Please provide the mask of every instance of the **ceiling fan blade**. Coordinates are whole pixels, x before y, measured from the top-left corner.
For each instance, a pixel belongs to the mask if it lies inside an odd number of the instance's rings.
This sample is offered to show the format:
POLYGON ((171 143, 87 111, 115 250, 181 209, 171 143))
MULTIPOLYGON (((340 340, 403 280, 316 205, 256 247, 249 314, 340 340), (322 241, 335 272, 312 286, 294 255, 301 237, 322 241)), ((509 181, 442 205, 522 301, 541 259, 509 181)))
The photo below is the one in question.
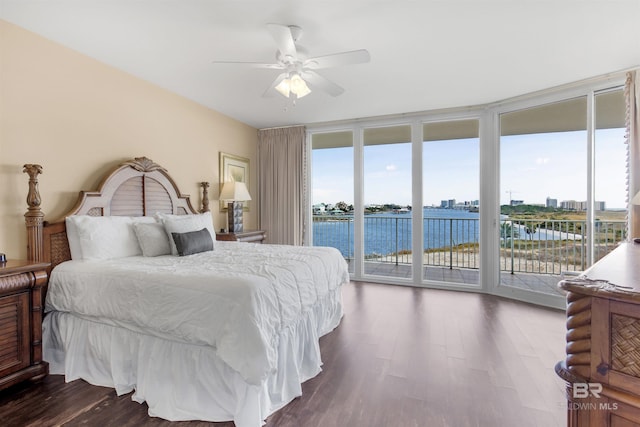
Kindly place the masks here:
POLYGON ((302 78, 309 84, 314 88, 322 90, 326 92, 330 95, 335 97, 340 95, 345 91, 342 87, 336 84, 314 71, 307 70, 302 72, 302 78))
POLYGON ((273 82, 269 88, 264 92, 262 96, 265 97, 272 97, 278 94, 278 93, 275 89, 276 86, 283 80, 288 77, 288 73, 281 73, 273 82))
POLYGON ((307 59, 304 63, 304 66, 312 69, 319 69, 356 64, 370 62, 370 53, 365 49, 361 49, 357 50, 321 56, 307 59))
POLYGON ((279 24, 267 24, 268 29, 274 39, 279 50, 285 58, 288 56, 292 58, 297 58, 297 51, 295 46, 295 42, 291 32, 291 27, 279 24))
POLYGON ((239 65, 248 66, 252 68, 271 69, 285 69, 281 64, 273 63, 263 63, 253 62, 231 61, 211 61, 212 64, 233 65, 239 65))

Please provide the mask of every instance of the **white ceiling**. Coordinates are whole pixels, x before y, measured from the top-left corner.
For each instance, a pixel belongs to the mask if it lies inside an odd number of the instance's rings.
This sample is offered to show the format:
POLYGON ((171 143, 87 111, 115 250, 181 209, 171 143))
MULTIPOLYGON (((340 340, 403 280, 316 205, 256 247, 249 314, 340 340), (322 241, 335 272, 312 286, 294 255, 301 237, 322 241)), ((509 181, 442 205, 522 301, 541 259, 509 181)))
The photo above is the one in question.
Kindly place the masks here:
POLYGON ((304 124, 483 104, 640 65, 640 0, 631 0, 303 0, 0 0, 0 17, 82 53, 258 128, 304 124), (325 70, 324 75, 345 88, 345 93, 335 98, 316 90, 289 109, 284 97, 262 98, 263 93, 280 71, 211 64, 212 60, 273 62, 276 46, 266 27, 267 23, 296 24, 305 31, 300 43, 314 56, 363 48, 370 50, 371 63, 325 70))

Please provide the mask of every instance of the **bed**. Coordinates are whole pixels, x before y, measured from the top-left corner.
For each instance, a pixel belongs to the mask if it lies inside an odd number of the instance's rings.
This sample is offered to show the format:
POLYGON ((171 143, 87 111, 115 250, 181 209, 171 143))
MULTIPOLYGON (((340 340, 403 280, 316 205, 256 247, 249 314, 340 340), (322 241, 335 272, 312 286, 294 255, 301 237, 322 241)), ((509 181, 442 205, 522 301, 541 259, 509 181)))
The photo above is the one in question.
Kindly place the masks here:
POLYGON ((217 241, 206 203, 200 213, 193 208, 188 196, 181 194, 166 170, 147 158, 137 158, 115 167, 102 181, 97 192, 81 192, 78 202, 61 221, 47 223, 41 214, 37 175, 42 171, 38 165, 25 165, 30 177, 27 224, 29 258, 51 264, 43 325, 43 357, 49 364, 51 374, 64 374, 66 382, 82 378, 90 383, 114 388, 119 395, 133 391, 132 400, 149 404, 149 415, 171 420, 234 421, 237 427, 258 427, 270 415, 301 394, 301 383, 321 373, 319 338, 337 327, 342 317, 341 286, 349 280, 346 262, 336 249, 217 241))

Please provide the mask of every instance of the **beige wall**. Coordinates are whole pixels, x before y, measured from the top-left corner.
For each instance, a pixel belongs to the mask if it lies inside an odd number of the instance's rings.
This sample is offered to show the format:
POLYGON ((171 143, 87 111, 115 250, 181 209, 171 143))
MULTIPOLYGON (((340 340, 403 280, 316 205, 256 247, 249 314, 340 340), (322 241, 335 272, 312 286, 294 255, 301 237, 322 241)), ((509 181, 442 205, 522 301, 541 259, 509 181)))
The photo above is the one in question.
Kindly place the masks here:
POLYGON ((26 211, 27 175, 22 172, 22 164, 35 163, 42 165, 44 170, 40 178, 41 205, 47 219, 55 220, 73 206, 79 190, 94 190, 103 174, 121 161, 134 157, 146 156, 168 169, 183 193, 190 194, 195 208, 200 206, 199 181, 211 181, 210 204, 217 230, 226 225, 225 216, 218 211, 218 157, 220 151, 249 158, 251 163, 250 192, 254 199, 250 212, 245 214, 245 228, 255 228, 257 223, 256 129, 20 28, 0 19, 0 250, 12 259, 26 257, 26 234, 23 215, 26 211))

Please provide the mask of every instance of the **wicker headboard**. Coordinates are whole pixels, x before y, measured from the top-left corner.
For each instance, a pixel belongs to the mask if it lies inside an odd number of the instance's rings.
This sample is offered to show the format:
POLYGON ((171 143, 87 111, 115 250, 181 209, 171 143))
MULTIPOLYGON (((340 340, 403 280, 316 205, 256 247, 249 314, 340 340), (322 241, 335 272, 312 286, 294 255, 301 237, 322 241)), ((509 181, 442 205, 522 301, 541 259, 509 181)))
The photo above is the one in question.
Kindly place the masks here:
MULTIPOLYGON (((75 206, 61 218, 54 222, 44 221, 44 215, 41 211, 37 175, 43 171, 40 165, 24 165, 24 172, 29 174, 29 194, 27 198, 29 209, 25 216, 28 241, 28 255, 30 260, 50 263, 52 268, 62 262, 71 259, 64 218, 73 215, 111 216, 147 216, 159 212, 175 214, 192 214, 199 213, 192 206, 189 195, 181 194, 174 181, 164 168, 145 157, 139 157, 121 164, 106 175, 101 182, 97 191, 81 191, 75 206)), ((203 191, 203 211, 207 211, 208 207, 206 190, 209 183, 202 183, 203 191)))

